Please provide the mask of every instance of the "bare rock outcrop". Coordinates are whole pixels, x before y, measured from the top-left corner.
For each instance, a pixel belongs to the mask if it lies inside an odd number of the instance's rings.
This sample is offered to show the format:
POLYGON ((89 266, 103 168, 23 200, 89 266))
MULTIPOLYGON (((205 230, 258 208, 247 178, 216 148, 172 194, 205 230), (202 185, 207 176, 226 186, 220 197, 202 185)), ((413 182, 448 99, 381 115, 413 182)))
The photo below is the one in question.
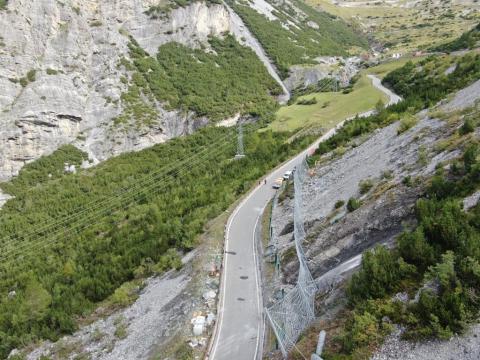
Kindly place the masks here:
MULTIPOLYGON (((115 126, 113 120, 125 109, 120 97, 128 88, 121 80, 128 71, 118 64, 123 57, 128 58, 129 35, 136 39, 142 48, 155 55, 160 45, 173 41, 192 47, 204 45, 210 35, 219 36, 229 31, 259 54, 264 54, 238 17, 231 14, 224 5, 198 2, 171 10, 163 16, 153 17, 145 13, 151 7, 159 4, 158 0, 127 0, 105 1, 97 0, 60 2, 55 0, 30 1, 24 0, 10 0, 0 16, 0 131, 0 181, 4 181, 17 174, 24 164, 56 150, 59 146, 70 143, 87 152, 93 164, 124 152, 137 150, 192 132, 208 123, 208 119, 196 117, 193 113, 167 110, 159 103, 152 104, 158 114, 154 124, 124 127, 115 126)), ((263 60, 273 77, 275 70, 264 55, 263 60)))

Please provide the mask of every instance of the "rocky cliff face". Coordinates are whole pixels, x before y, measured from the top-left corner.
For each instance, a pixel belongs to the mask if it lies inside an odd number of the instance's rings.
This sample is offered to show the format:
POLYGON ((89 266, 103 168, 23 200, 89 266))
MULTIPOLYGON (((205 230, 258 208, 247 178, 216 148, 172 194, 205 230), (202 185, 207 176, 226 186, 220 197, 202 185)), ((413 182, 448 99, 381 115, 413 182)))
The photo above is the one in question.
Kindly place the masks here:
POLYGON ((158 115, 155 124, 132 127, 115 127, 112 120, 123 111, 121 95, 127 88, 122 79, 126 74, 125 68, 118 65, 121 59, 128 56, 129 35, 133 36, 144 49, 155 55, 159 46, 167 42, 174 41, 190 46, 197 46, 211 35, 219 36, 225 32, 233 32, 244 43, 249 44, 238 18, 234 18, 223 5, 208 5, 203 2, 196 2, 184 8, 178 8, 161 17, 152 17, 144 13, 152 6, 157 5, 158 0, 120 0, 112 1, 90 0, 74 0, 63 2, 52 0, 10 0, 6 9, 0 13, 0 119, 0 181, 6 180, 17 173, 25 163, 52 152, 63 144, 70 143, 88 152, 93 163, 97 162, 126 151, 138 150, 180 135, 187 134, 208 123, 208 119, 195 117, 192 113, 165 110, 162 104, 153 104, 158 115))

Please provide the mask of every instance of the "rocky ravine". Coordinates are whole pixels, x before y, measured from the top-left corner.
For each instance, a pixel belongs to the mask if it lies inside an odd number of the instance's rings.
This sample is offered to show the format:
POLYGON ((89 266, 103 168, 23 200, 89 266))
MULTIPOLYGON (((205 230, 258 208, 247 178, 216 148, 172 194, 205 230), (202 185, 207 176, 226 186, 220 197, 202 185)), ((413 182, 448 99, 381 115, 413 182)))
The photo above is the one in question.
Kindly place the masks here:
POLYGON ((0 13, 0 121, 2 127, 0 134, 0 181, 4 181, 17 174, 25 163, 51 153, 63 144, 71 143, 87 152, 94 163, 123 152, 141 149, 177 136, 187 134, 208 123, 208 119, 195 117, 192 113, 165 110, 161 104, 155 104, 158 114, 157 122, 153 125, 129 129, 112 127, 112 119, 122 113, 121 94, 126 91, 126 85, 120 82, 125 70, 117 66, 121 58, 128 55, 128 35, 132 35, 144 49, 154 54, 160 45, 173 40, 189 46, 196 46, 207 40, 208 36, 231 32, 243 43, 252 48, 266 65, 273 76, 275 70, 239 18, 233 14, 224 6, 196 2, 186 7, 173 10, 166 17, 151 19, 144 13, 150 6, 159 4, 157 0, 127 0, 105 1, 97 0, 60 2, 55 0, 30 1, 26 0, 10 0, 6 9, 0 13))

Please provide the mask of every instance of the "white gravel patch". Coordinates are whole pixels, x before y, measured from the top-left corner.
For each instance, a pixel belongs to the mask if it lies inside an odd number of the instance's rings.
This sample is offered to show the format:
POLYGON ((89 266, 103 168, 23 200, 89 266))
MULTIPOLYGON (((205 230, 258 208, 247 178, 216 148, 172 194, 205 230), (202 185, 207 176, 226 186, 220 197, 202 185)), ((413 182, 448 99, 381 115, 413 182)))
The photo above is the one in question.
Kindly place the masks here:
POLYGON ((268 3, 264 0, 253 0, 253 1, 249 3, 251 7, 257 11, 259 13, 265 16, 271 21, 278 20, 278 18, 271 12, 275 11, 275 9, 272 5, 268 3))
MULTIPOLYGON (((413 128, 401 135, 397 135, 398 122, 383 129, 377 131, 364 143, 346 153, 340 158, 318 169, 317 173, 305 181, 304 190, 306 200, 304 213, 307 222, 323 218, 330 214, 336 201, 341 200, 347 201, 351 197, 358 196, 359 181, 369 178, 375 179, 380 177, 384 171, 391 170, 398 182, 406 174, 404 167, 408 164, 416 164, 418 157, 418 149, 420 145, 427 146, 437 138, 424 137, 420 142, 413 140, 422 129, 433 129, 443 126, 439 121, 428 118, 424 118, 413 128)), ((436 160, 443 160, 443 157, 436 160)))
POLYGON ((480 191, 477 191, 471 195, 467 197, 463 200, 463 208, 466 212, 467 211, 476 206, 480 199, 480 191))
MULTIPOLYGON (((74 359, 79 352, 83 354, 88 353, 90 360, 122 360, 147 359, 153 347, 165 341, 175 332, 176 328, 183 325, 182 316, 188 312, 188 307, 183 301, 189 297, 183 294, 191 278, 183 274, 177 276, 172 272, 162 277, 149 279, 146 286, 135 303, 129 307, 114 314, 104 319, 99 320, 69 336, 65 337, 59 341, 66 346, 79 349, 79 351, 72 352, 67 359, 74 359), (126 337, 121 340, 115 333, 121 322, 126 328, 126 337), (176 301, 181 295, 182 301, 176 301)), ((27 356, 27 360, 37 360, 43 355, 49 356, 57 345, 47 341, 27 356)))
POLYGON ((143 359, 147 358, 148 353, 151 348, 162 335, 169 331, 164 327, 168 322, 162 309, 170 303, 184 288, 187 282, 185 276, 178 277, 166 280, 156 279, 151 280, 144 293, 133 306, 124 311, 123 316, 129 321, 128 334, 126 338, 116 343, 115 347, 111 353, 99 357, 99 359, 105 360, 134 359, 143 359))
POLYGON ((474 83, 466 88, 458 91, 452 101, 442 107, 443 110, 448 111, 453 111, 463 109, 474 105, 476 101, 480 98, 480 79, 474 83))
POLYGON ((13 197, 9 195, 4 193, 0 190, 0 210, 6 202, 10 199, 13 198, 13 197))
POLYGON ((464 336, 455 336, 447 341, 441 341, 437 340, 420 343, 414 343, 399 339, 402 331, 399 327, 391 334, 378 352, 371 357, 371 360, 476 360, 480 359, 480 323, 470 329, 464 336))

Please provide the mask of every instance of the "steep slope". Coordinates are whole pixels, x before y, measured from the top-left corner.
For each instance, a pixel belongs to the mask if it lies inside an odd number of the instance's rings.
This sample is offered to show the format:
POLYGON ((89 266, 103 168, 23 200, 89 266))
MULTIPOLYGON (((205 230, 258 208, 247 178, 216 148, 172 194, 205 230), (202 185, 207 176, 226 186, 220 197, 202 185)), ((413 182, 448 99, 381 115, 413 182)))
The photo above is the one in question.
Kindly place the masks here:
MULTIPOLYGON (((469 295, 475 281, 465 272, 466 254, 477 261, 478 234, 477 219, 478 184, 477 168, 480 70, 476 53, 460 57, 432 57, 414 66, 409 64, 386 77, 389 84, 399 90, 406 99, 398 105, 382 110, 378 115, 349 122, 331 139, 320 145, 314 156, 309 159, 310 173, 303 186, 304 214, 307 237, 304 246, 309 265, 319 288, 317 299, 318 321, 297 345, 302 354, 310 352, 320 329, 326 329, 328 342, 326 358, 338 356, 348 359, 367 358, 371 352, 393 328, 391 323, 401 324, 401 331, 415 339, 423 337, 448 337, 465 329, 465 321, 474 319, 479 304, 469 295), (444 290, 431 283, 431 279, 443 276, 440 269, 449 266, 442 256, 447 250, 455 251, 456 282, 444 290), (349 284, 345 295, 346 281, 363 260, 362 270, 349 284), (472 193, 465 210, 474 209, 462 216, 458 204, 472 193), (398 252, 381 248, 372 252, 364 252, 380 244, 390 248, 400 246, 398 252), (434 105, 453 91, 464 87, 454 97, 434 105), (454 64, 456 73, 443 73, 454 64), (460 296, 452 303, 454 290, 460 296), (448 220, 458 218, 458 226, 448 220), (428 111, 419 111, 426 107, 433 107, 428 111), (454 240, 448 236, 455 233, 454 240)), ((296 280, 298 262, 292 250, 292 192, 288 186, 273 213, 272 224, 281 257, 282 272, 277 284, 287 291, 296 280)), ((403 341, 392 358, 408 358, 404 351, 409 345, 403 341)), ((384 358, 389 358, 398 338, 398 332, 383 353, 384 358)))
POLYGON ((302 2, 296 1, 278 2, 274 1, 258 0, 251 2, 230 0, 229 4, 239 15, 262 45, 268 55, 276 65, 282 77, 286 79, 291 66, 297 64, 317 64, 316 58, 325 55, 341 55, 346 56, 353 47, 366 47, 366 42, 361 36, 357 34, 341 20, 324 12, 317 12, 302 2))
POLYGON ((160 106, 156 107, 158 121, 152 126, 142 131, 119 131, 111 128, 111 120, 122 111, 121 94, 126 91, 126 85, 120 81, 127 74, 117 67, 120 59, 128 54, 128 37, 121 35, 131 33, 145 48, 156 49, 159 44, 174 40, 189 43, 196 39, 205 40, 208 35, 217 35, 229 29, 229 20, 227 14, 221 6, 208 7, 203 3, 197 3, 188 8, 175 10, 171 15, 175 22, 150 21, 144 13, 146 5, 152 1, 138 2, 124 1, 108 2, 98 1, 61 3, 56 1, 33 2, 18 0, 11 0, 0 18, 0 35, 3 40, 0 56, 0 76, 1 92, 0 96, 2 133, 1 134, 0 179, 5 179, 18 172, 24 163, 55 150, 59 145, 72 142, 88 151, 93 160, 100 160, 123 151, 143 148, 153 143, 190 132, 206 120, 196 119, 193 114, 165 110, 160 106), (166 28, 173 24, 179 27, 187 26, 179 33, 165 34, 166 28), (191 23, 190 18, 198 19, 191 23), (145 35, 154 33, 151 38, 145 35))
MULTIPOLYGON (((157 101, 151 101, 142 94, 137 94, 136 105, 149 114, 150 121, 147 125, 130 118, 130 126, 116 127, 114 120, 133 104, 123 95, 130 91, 129 70, 120 65, 129 55, 130 36, 138 41, 139 46, 156 55, 159 46, 173 41, 191 47, 208 46, 208 36, 219 36, 231 30, 235 23, 223 5, 198 2, 171 10, 167 16, 153 19, 145 13, 155 1, 132 2, 128 1, 104 2, 98 1, 61 3, 54 0, 32 3, 20 0, 11 0, 0 18, 0 35, 2 42, 0 53, 0 104, 2 111, 0 115, 1 131, 0 179, 6 179, 15 174, 27 162, 53 151, 63 144, 72 143, 88 152, 91 160, 96 162, 125 151, 137 150, 179 135, 187 134, 208 123, 209 119, 190 110, 181 111, 157 101)), ((259 61, 248 55, 243 64, 254 64, 259 61)), ((261 90, 266 96, 270 84, 261 90)), ((265 70, 249 70, 255 73, 265 70)))
MULTIPOLYGON (((270 60, 276 60, 268 50, 268 58, 253 33, 232 10, 217 2, 167 2, 165 6, 154 0, 104 2, 97 0, 60 2, 53 0, 32 3, 22 0, 10 0, 2 11, 0 21, 0 121, 2 129, 0 136, 0 180, 5 180, 18 173, 23 165, 43 155, 49 154, 63 144, 73 144, 88 153, 92 164, 123 152, 141 149, 177 136, 188 134, 210 122, 236 115, 260 115, 253 107, 257 104, 273 104, 274 97, 283 93, 282 101, 288 98, 286 90, 270 60), (209 57, 210 65, 215 64, 213 50, 211 45, 212 37, 224 38, 227 33, 233 34, 232 47, 241 44, 252 49, 253 53, 240 49, 235 67, 243 69, 235 80, 228 71, 229 60, 219 65, 220 69, 216 83, 203 83, 203 79, 192 79, 193 87, 184 86, 180 91, 190 102, 190 106, 170 101, 168 92, 175 87, 155 88, 149 80, 149 90, 140 78, 131 71, 132 43, 153 58, 159 51, 171 49, 170 42, 184 45, 171 60, 179 62, 186 57, 209 57), (213 87, 222 95, 213 115, 201 106, 212 101, 199 88, 213 87), (230 99, 235 98, 235 107, 227 101, 220 105, 221 98, 230 99), (259 78, 249 80, 256 85, 248 84, 250 74, 259 74, 259 78), (230 96, 228 89, 222 89, 227 83, 235 94, 230 96), (268 78, 267 71, 278 85, 268 78), (263 62, 265 69, 259 67, 263 62)), ((344 52, 344 46, 333 46, 333 38, 317 34, 317 25, 307 28, 296 36, 319 45, 326 44, 339 54, 344 52)), ((188 69, 181 69, 184 81, 188 82, 188 69)), ((298 23, 307 21, 304 15, 299 15, 298 23)), ((208 72, 208 65, 196 67, 208 72)), ((170 76, 168 68, 161 71, 170 76)), ((322 20, 329 21, 325 15, 322 20)))
POLYGON ((439 51, 444 51, 448 52, 455 51, 472 49, 480 46, 480 23, 477 26, 470 30, 462 34, 459 38, 447 43, 434 48, 432 50, 439 51))

